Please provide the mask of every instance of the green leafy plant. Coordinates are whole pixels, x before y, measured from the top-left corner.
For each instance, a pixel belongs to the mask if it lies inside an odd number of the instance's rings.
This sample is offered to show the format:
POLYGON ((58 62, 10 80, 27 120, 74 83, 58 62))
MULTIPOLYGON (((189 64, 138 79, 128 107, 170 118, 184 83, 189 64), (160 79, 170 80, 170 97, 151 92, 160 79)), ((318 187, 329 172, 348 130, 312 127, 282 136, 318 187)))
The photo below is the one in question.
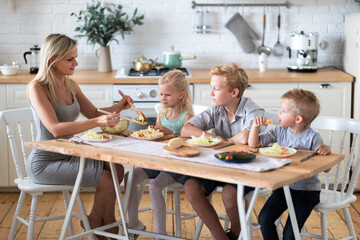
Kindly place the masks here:
POLYGON ((129 16, 123 9, 122 5, 116 5, 111 3, 103 4, 98 0, 93 0, 91 4, 87 4, 86 10, 82 10, 78 13, 71 12, 71 16, 77 17, 77 22, 82 23, 77 27, 75 28, 75 32, 82 33, 75 36, 78 37, 87 37, 87 42, 94 45, 97 43, 102 46, 107 46, 111 41, 115 41, 118 43, 116 36, 120 34, 123 40, 125 35, 132 32, 135 25, 142 25, 143 23, 144 15, 137 16, 137 8, 135 9, 131 18, 129 16))

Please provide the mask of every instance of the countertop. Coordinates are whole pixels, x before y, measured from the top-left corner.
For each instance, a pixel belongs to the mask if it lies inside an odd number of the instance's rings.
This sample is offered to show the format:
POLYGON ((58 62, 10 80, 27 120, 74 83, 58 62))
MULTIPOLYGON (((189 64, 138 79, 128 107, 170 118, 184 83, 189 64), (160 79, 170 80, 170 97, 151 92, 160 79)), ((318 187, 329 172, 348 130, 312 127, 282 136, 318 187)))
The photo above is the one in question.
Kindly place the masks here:
MULTIPOLYGON (((318 69, 318 71, 314 73, 306 73, 288 72, 287 69, 271 69, 265 72, 261 72, 257 69, 245 69, 245 70, 249 77, 250 83, 274 83, 297 82, 353 82, 354 77, 340 70, 332 68, 326 68, 324 69, 318 69)), ((101 73, 96 70, 76 70, 74 75, 72 77, 77 83, 88 84, 157 84, 158 78, 115 78, 116 71, 108 73, 101 73)), ((28 83, 36 76, 33 74, 29 74, 29 70, 20 70, 17 76, 7 76, 0 74, 0 83, 28 83)), ((191 74, 192 76, 188 78, 190 83, 210 83, 209 69, 190 69, 191 74)))

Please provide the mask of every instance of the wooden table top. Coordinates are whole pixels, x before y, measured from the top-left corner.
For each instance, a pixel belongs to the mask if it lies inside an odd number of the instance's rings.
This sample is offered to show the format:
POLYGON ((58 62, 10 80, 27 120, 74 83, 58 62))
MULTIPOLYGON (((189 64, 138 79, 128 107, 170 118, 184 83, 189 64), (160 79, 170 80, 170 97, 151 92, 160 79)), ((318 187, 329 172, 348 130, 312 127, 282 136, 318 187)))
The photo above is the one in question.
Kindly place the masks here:
MULTIPOLYGON (((165 171, 176 172, 182 174, 211 179, 235 184, 239 183, 250 186, 271 189, 276 189, 283 186, 291 184, 314 175, 330 168, 345 158, 342 154, 332 154, 325 156, 316 155, 303 163, 299 160, 308 155, 310 151, 299 150, 295 155, 289 157, 293 162, 281 168, 263 172, 254 172, 193 162, 185 161, 173 158, 170 154, 169 157, 163 157, 141 154, 106 148, 103 148, 85 144, 75 144, 68 142, 58 142, 54 140, 34 142, 26 142, 25 145, 28 148, 38 149, 46 151, 55 152, 68 155, 81 156, 94 159, 145 168, 165 171)), ((236 144, 235 145, 227 147, 221 149, 221 151, 246 151, 250 148, 246 145, 236 144)))

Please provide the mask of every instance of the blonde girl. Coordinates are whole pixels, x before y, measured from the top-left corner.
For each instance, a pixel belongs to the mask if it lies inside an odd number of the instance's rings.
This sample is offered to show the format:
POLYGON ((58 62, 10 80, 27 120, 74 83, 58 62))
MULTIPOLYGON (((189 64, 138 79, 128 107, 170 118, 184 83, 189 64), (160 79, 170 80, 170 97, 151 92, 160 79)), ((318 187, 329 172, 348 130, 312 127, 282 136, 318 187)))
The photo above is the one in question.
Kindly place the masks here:
MULTIPOLYGON (((161 102, 161 109, 157 117, 156 125, 152 127, 161 131, 165 134, 171 134, 180 135, 180 132, 184 124, 193 116, 193 112, 188 81, 187 80, 182 72, 178 70, 172 70, 160 78, 158 82, 161 102)), ((154 179, 149 186, 149 191, 152 201, 156 224, 156 231, 157 233, 166 235, 166 205, 165 200, 162 194, 162 190, 167 186, 179 180, 184 176, 177 174, 139 168, 134 169, 134 175, 131 190, 130 201, 128 209, 129 215, 129 228, 134 228, 138 230, 145 230, 146 228, 142 222, 138 218, 138 211, 139 201, 137 193, 137 185, 145 180, 149 178, 154 179)), ((131 235, 131 239, 136 239, 138 235, 131 235)))
MULTIPOLYGON (((130 107, 125 99, 114 105, 103 109, 115 113, 110 115, 102 115, 83 93, 76 82, 70 79, 78 65, 77 58, 78 54, 76 41, 62 34, 51 34, 45 40, 41 47, 40 53, 41 57, 39 72, 28 85, 27 92, 37 129, 37 141, 48 140, 61 137, 70 137, 75 134, 100 126, 115 126, 119 121, 119 112, 130 107), (82 121, 74 121, 80 113, 89 119, 82 121)), ((114 210, 115 204, 115 194, 109 164, 104 162, 91 159, 87 159, 82 186, 96 186, 93 208, 89 216, 90 227, 95 228, 115 222, 114 210)), ((74 184, 79 168, 79 157, 71 156, 38 150, 32 150, 26 165, 29 177, 36 183, 45 184, 61 184, 70 185, 74 184)), ((122 165, 116 165, 116 169, 119 180, 123 180, 124 169, 122 165)), ((116 233, 116 228, 111 228, 109 232, 116 233)))

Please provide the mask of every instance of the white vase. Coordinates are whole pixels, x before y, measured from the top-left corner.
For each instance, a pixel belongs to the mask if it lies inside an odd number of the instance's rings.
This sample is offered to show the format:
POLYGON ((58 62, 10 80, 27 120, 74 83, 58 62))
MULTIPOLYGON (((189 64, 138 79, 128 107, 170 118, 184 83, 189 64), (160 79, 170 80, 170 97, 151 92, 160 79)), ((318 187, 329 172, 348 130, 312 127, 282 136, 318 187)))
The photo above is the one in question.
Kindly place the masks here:
POLYGON ((96 50, 96 55, 99 61, 98 64, 98 72, 112 72, 112 68, 111 59, 110 50, 109 46, 104 46, 106 47, 102 47, 96 50))

